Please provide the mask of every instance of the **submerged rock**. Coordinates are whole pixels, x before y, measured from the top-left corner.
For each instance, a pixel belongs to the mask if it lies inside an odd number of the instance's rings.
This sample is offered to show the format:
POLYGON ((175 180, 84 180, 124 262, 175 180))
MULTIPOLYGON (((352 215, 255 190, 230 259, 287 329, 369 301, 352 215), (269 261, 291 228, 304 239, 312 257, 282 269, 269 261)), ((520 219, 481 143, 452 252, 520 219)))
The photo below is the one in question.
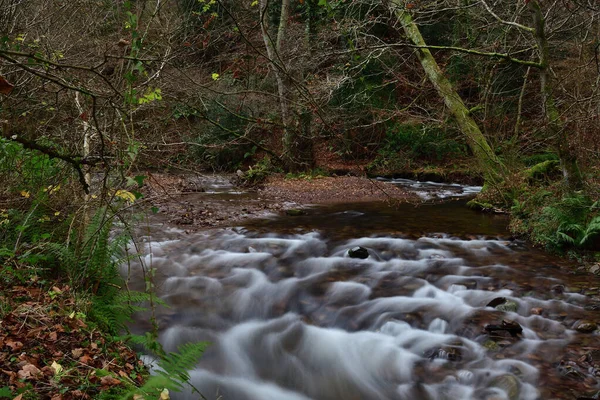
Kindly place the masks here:
POLYGON ((502 322, 500 325, 490 324, 484 327, 485 331, 491 333, 499 331, 503 331, 508 332, 511 336, 516 337, 517 335, 522 333, 523 329, 520 324, 515 321, 509 320, 502 320, 502 322))
POLYGON ((587 321, 580 321, 580 322, 576 324, 575 330, 582 333, 590 333, 596 330, 597 328, 597 324, 593 322, 587 321))
POLYGON ((351 258, 361 259, 365 259, 369 257, 369 253, 367 249, 363 247, 359 246, 353 248, 348 250, 348 256, 351 258))
POLYGON ((507 299, 504 297, 497 297, 499 298, 495 298, 489 302, 486 306, 486 307, 490 307, 494 308, 507 302, 507 299))
POLYGON ((301 216, 306 214, 307 213, 303 210, 299 209, 288 209, 285 211, 288 216, 301 216))
POLYGON ((504 391, 510 400, 516 400, 519 398, 520 388, 520 383, 518 379, 514 375, 510 374, 505 374, 497 377, 493 379, 490 383, 490 387, 498 388, 504 391))
POLYGON ((543 311, 543 309, 539 307, 535 307, 537 308, 532 308, 530 311, 532 315, 542 315, 543 311))
POLYGON ((518 304, 516 302, 512 301, 507 301, 503 304, 499 305, 495 307, 498 311, 507 312, 517 312, 518 308, 518 304))

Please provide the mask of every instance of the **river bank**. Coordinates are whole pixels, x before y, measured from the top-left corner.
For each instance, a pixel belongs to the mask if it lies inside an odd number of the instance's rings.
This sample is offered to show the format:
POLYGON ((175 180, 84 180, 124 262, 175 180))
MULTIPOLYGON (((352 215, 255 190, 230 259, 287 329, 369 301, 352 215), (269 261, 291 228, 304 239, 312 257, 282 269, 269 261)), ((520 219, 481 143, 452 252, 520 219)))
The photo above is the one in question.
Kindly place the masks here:
POLYGON ((398 203, 407 202, 418 203, 423 201, 412 192, 377 180, 364 177, 352 176, 315 177, 309 178, 288 178, 280 174, 271 176, 259 185, 251 187, 237 185, 235 175, 205 175, 199 174, 173 175, 157 173, 147 173, 146 186, 142 189, 148 200, 168 222, 188 231, 194 231, 205 228, 231 226, 248 219, 288 213, 313 204, 328 204, 344 202, 370 202, 377 201, 398 203))

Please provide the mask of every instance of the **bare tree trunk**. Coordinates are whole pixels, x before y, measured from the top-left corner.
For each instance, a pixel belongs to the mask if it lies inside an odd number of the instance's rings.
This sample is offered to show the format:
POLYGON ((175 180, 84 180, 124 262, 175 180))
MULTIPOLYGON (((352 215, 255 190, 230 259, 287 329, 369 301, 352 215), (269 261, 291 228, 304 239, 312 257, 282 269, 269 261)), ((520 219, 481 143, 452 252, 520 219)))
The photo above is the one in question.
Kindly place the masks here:
POLYGON ((468 109, 452 85, 438 65, 428 48, 417 26, 414 22, 410 14, 406 11, 402 0, 392 0, 396 15, 409 39, 417 46, 419 46, 417 53, 422 66, 429 79, 456 120, 460 129, 465 136, 472 151, 479 163, 483 171, 486 183, 500 183, 503 170, 503 165, 492 150, 477 124, 471 117, 468 109))
POLYGON ((289 17, 289 6, 290 0, 282 0, 281 12, 276 42, 274 42, 269 32, 268 18, 267 14, 268 0, 260 0, 260 8, 261 28, 263 39, 271 67, 275 75, 277 83, 283 132, 283 142, 285 154, 283 159, 288 160, 292 159, 290 134, 291 126, 290 109, 288 95, 289 92, 287 83, 286 72, 286 66, 283 60, 282 48, 285 38, 287 27, 287 21, 289 17))
POLYGON ((566 128, 562 122, 560 117, 560 113, 554 99, 553 92, 552 78, 549 69, 549 54, 548 43, 545 31, 545 19, 538 1, 533 0, 529 2, 529 6, 533 13, 534 35, 538 48, 540 64, 540 88, 542 96, 546 121, 548 125, 548 132, 555 146, 560 158, 564 179, 568 187, 573 190, 578 190, 583 186, 583 182, 581 174, 577 164, 577 158, 570 149, 568 137, 566 128))

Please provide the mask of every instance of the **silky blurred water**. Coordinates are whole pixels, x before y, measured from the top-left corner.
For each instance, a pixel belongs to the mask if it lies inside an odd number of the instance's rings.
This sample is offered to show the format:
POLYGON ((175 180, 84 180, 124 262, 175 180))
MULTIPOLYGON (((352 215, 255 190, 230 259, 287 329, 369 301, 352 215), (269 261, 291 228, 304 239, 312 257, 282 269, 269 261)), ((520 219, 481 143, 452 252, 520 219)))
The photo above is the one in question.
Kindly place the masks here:
MULTIPOLYGON (((439 204, 394 206, 382 203, 345 204, 310 208, 304 216, 282 216, 250 222, 241 227, 189 234, 157 223, 142 240, 145 247, 144 268, 156 268, 155 284, 159 296, 170 306, 157 309, 160 332, 159 339, 166 351, 175 351, 183 342, 208 341, 212 343, 190 374, 193 385, 208 399, 319 399, 328 400, 369 399, 525 399, 573 398, 570 389, 581 388, 581 381, 572 381, 560 374, 560 361, 584 348, 600 347, 597 334, 578 334, 573 327, 581 320, 598 318, 597 312, 584 309, 589 300, 579 293, 589 281, 589 276, 573 274, 571 266, 509 237, 505 217, 480 214, 466 208, 463 200, 439 204), (491 338, 484 328, 486 324, 501 324, 503 320, 515 321, 523 327, 522 335, 491 338), (512 311, 502 311, 485 305, 501 296, 514 303, 512 311), (347 250, 360 245, 369 251, 368 259, 350 259, 347 250)), ((133 287, 143 290, 142 263, 134 263, 129 268, 133 287)), ((137 334, 150 329, 149 313, 139 313, 132 328, 137 334)), ((200 399, 189 387, 185 393, 172 393, 174 399, 200 399)), ((585 386, 593 389, 598 383, 588 376, 585 386)))

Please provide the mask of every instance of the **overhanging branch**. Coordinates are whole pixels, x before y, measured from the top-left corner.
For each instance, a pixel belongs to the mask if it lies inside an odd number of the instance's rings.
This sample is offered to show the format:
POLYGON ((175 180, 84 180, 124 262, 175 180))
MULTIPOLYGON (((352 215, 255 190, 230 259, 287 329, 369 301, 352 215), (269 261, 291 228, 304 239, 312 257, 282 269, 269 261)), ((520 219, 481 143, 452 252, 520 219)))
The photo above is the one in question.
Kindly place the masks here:
POLYGON ((69 155, 65 155, 58 152, 53 148, 36 143, 23 137, 18 134, 11 134, 7 128, 6 124, 5 122, 0 137, 8 140, 14 142, 21 144, 25 149, 34 150, 46 155, 51 158, 59 159, 69 164, 74 168, 78 175, 80 184, 81 184, 85 193, 89 195, 89 185, 85 178, 85 174, 82 167, 85 165, 92 165, 96 163, 95 161, 85 159, 79 156, 69 155))

